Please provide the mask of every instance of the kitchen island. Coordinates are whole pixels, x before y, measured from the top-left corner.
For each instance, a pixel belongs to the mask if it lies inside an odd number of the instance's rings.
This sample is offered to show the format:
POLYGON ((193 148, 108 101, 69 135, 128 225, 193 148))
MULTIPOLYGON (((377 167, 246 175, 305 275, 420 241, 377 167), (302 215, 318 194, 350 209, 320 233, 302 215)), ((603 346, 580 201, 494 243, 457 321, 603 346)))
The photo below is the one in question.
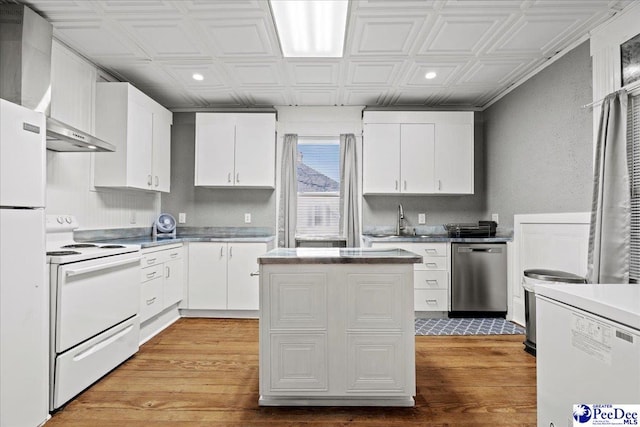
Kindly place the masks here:
POLYGON ((421 256, 402 249, 314 248, 284 249, 279 248, 259 257, 260 273, 260 406, 414 406, 415 386, 415 353, 413 290, 413 264, 421 262, 421 256))

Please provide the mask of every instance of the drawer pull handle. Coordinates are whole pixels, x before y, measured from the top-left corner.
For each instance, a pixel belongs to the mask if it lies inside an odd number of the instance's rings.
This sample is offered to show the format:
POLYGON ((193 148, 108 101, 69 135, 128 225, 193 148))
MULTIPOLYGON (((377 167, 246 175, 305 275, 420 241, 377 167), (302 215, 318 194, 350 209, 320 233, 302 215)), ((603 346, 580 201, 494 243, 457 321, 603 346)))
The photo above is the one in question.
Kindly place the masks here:
POLYGON ((258 272, 253 272, 251 273, 250 274, 251 277, 259 276, 261 274, 258 272))
POLYGON ((220 257, 221 259, 224 255, 223 253, 224 247, 221 247, 220 252, 220 257))
POLYGON ((172 258, 174 258, 178 256, 179 255, 176 251, 176 253, 171 253, 170 256, 172 258))
POLYGON ((426 266, 432 268, 437 268, 438 265, 435 263, 425 263, 426 266))
POLYGON ((151 265, 155 263, 157 259, 158 258, 149 258, 151 259, 147 259, 147 265, 151 265))
POLYGON ((166 266, 166 276, 164 277, 169 278, 170 278, 170 267, 168 266, 166 266))
POLYGON ((159 185, 159 177, 157 176, 155 176, 155 186, 158 187, 159 185))
POLYGON ((398 180, 395 180, 395 190, 398 190, 398 180))
POLYGON ((236 182, 239 183, 240 183, 239 175, 239 171, 236 175, 236 182))
POLYGON ((425 252, 429 254, 437 254, 437 250, 435 249, 425 249, 425 252))
POLYGON ((153 179, 152 175, 148 175, 148 180, 147 182, 149 186, 152 186, 153 180, 153 179))
POLYGON ((146 300, 146 304, 149 305, 151 305, 156 301, 157 297, 152 297, 154 298, 148 299, 146 300))
POLYGON ((426 299, 425 302, 429 305, 437 305, 437 300, 435 299, 426 299))
POLYGON ((438 283, 438 281, 437 280, 427 279, 426 282, 427 284, 432 285, 437 285, 438 283))
POLYGON ((231 183, 231 172, 229 172, 228 175, 228 183, 231 183))
POLYGON ((146 275, 147 278, 149 279, 153 278, 156 274, 155 270, 154 272, 148 273, 146 275))

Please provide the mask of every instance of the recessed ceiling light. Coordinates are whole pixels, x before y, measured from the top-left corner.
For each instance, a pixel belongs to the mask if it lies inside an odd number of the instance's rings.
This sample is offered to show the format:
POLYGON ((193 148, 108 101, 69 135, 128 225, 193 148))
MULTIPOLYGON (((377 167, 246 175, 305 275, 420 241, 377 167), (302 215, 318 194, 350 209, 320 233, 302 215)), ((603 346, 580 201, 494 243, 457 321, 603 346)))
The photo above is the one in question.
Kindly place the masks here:
POLYGON ((425 78, 428 79, 433 79, 437 76, 436 72, 432 71, 425 73, 425 78))
POLYGON ((279 38, 283 56, 288 57, 342 57, 346 27, 348 0, 270 0, 271 8, 279 38))
POLYGON ((192 76, 193 79, 197 81, 201 81, 204 80, 204 76, 202 74, 198 73, 194 73, 192 76))

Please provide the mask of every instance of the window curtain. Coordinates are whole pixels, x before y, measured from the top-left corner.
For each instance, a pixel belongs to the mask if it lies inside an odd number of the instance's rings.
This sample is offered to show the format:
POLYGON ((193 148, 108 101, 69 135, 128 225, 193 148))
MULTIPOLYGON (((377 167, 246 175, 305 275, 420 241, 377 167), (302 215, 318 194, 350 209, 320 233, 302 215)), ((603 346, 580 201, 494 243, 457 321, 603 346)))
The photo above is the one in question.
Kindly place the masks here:
POLYGON ((596 144, 592 206, 588 254, 588 269, 587 280, 591 283, 629 283, 630 231, 631 212, 630 205, 630 190, 627 151, 627 93, 623 90, 607 96, 603 101, 596 144))
POLYGON ((292 248, 296 247, 295 237, 297 218, 297 142, 298 138, 297 134, 285 134, 283 140, 283 144, 281 168, 280 194, 279 213, 278 246, 292 248))
POLYGON ((340 223, 340 234, 346 238, 347 247, 359 247, 360 233, 358 203, 356 139, 354 134, 342 134, 340 137, 340 165, 341 169, 340 184, 340 210, 341 214, 340 223))

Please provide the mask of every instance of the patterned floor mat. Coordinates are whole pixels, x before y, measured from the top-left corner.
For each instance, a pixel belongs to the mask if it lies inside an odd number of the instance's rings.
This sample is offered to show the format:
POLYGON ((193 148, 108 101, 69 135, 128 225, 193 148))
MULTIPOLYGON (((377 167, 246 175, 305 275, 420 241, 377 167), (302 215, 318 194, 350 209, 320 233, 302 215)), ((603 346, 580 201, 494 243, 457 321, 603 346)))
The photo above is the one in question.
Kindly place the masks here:
POLYGON ((491 335, 514 334, 524 334, 526 329, 516 324, 501 318, 447 318, 445 319, 415 319, 415 335, 491 335))

